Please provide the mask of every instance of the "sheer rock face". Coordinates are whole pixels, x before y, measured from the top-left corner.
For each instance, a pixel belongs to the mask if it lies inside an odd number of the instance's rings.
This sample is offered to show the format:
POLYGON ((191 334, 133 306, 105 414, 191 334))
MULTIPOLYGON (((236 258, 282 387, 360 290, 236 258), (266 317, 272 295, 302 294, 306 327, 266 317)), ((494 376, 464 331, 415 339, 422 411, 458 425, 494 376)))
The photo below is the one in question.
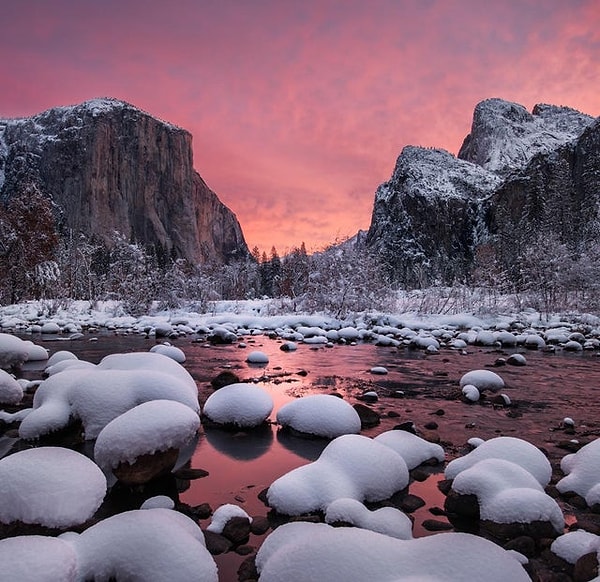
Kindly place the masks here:
POLYGON ((481 222, 480 199, 491 194, 499 183, 498 177, 478 166, 458 159, 446 151, 407 146, 398 158, 391 180, 383 184, 377 190, 371 225, 367 237, 367 245, 377 249, 386 262, 393 266, 399 278, 409 285, 426 285, 438 280, 452 280, 456 275, 465 273, 473 259, 472 251, 478 239, 481 222))
POLYGON ((97 99, 72 107, 55 108, 30 118, 0 120, 0 199, 6 201, 12 196, 21 180, 34 180, 59 210, 58 229, 65 236, 82 232, 89 236, 95 236, 109 243, 115 231, 145 245, 159 245, 171 255, 199 263, 211 260, 221 261, 249 253, 236 217, 208 187, 193 167, 191 137, 187 131, 159 120, 124 102, 111 99, 97 99))
POLYGON ((376 193, 371 224, 367 237, 367 245, 377 250, 399 280, 408 285, 425 285, 437 282, 448 283, 467 276, 473 265, 476 246, 481 243, 496 244, 519 233, 530 237, 552 228, 564 243, 575 245, 597 227, 597 209, 600 203, 600 121, 569 108, 537 104, 531 114, 520 105, 490 98, 475 108, 471 133, 465 139, 457 158, 447 152, 411 147, 404 148, 398 159, 391 179, 379 187, 376 193))

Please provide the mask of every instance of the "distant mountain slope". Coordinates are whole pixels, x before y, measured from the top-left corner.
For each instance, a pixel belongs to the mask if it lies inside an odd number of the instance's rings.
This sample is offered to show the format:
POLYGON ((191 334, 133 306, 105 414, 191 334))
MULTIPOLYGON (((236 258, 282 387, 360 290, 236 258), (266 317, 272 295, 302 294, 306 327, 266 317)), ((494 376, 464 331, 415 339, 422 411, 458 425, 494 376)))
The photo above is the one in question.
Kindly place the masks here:
POLYGON ((163 252, 198 263, 211 260, 224 261, 235 256, 246 256, 248 251, 240 226, 235 216, 208 187, 193 167, 191 137, 187 131, 158 119, 125 102, 113 99, 95 99, 75 106, 54 108, 29 118, 0 120, 0 201, 8 202, 24 180, 33 181, 42 193, 52 199, 57 213, 57 226, 62 237, 82 233, 99 238, 109 244, 115 230, 130 239, 148 246, 160 246, 163 252))
POLYGON ((530 114, 520 105, 497 99, 489 99, 477 105, 470 134, 466 138, 457 157, 442 150, 406 147, 398 157, 391 179, 376 190, 371 223, 365 243, 379 252, 395 279, 411 287, 466 279, 472 270, 477 247, 482 244, 492 245, 504 263, 517 260, 523 244, 544 232, 554 232, 564 244, 575 246, 596 231, 600 204, 600 124, 594 118, 565 107, 538 104, 530 114))

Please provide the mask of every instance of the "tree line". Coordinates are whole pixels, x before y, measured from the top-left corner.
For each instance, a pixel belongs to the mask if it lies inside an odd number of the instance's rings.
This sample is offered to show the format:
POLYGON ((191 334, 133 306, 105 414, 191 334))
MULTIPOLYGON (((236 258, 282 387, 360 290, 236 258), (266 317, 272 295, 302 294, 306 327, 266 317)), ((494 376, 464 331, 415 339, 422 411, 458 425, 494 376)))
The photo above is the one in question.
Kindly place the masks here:
MULTIPOLYGON (((11 304, 31 299, 67 300, 82 299, 92 302, 112 299, 120 301, 127 312, 135 316, 147 312, 153 300, 170 309, 185 305, 206 312, 215 300, 238 300, 268 297, 285 299, 287 309, 327 312, 340 317, 355 311, 392 309, 396 290, 407 288, 385 256, 376 256, 359 241, 335 241, 326 248, 309 254, 304 243, 281 256, 273 246, 269 254, 255 247, 249 257, 228 262, 196 265, 171 256, 161 245, 144 246, 116 232, 110 242, 88 237, 80 233, 58 234, 52 202, 40 193, 34 183, 25 181, 10 201, 0 202, 0 304, 11 304)), ((515 245, 504 246, 488 242, 478 245, 468 279, 453 282, 451 296, 465 295, 465 289, 476 289, 480 308, 496 308, 502 296, 512 295, 516 307, 531 306, 547 313, 568 309, 595 312, 600 311, 600 244, 591 242, 583 248, 571 248, 551 231, 543 232, 522 242, 517 254, 515 245)))

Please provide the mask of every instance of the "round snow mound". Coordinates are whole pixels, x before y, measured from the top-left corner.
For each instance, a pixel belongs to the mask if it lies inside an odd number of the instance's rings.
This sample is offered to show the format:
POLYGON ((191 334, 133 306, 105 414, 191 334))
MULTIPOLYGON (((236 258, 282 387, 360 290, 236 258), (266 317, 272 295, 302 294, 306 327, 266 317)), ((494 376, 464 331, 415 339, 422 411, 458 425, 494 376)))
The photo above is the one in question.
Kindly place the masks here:
POLYGON ((7 524, 17 520, 30 524, 37 524, 52 528, 67 528, 83 523, 93 515, 100 505, 105 495, 107 486, 105 476, 96 464, 81 454, 68 449, 57 447, 43 447, 23 450, 0 460, 0 521, 7 524))
POLYGON ((180 449, 193 439, 200 426, 200 419, 197 413, 185 405, 175 401, 165 400, 153 400, 139 405, 118 416, 106 425, 98 435, 94 449, 94 457, 99 466, 106 470, 115 468, 122 462, 132 463, 142 454, 151 454, 173 448, 180 449))
POLYGON ((496 392, 504 388, 505 385, 503 379, 497 374, 489 370, 473 370, 463 375, 460 381, 460 387, 462 388, 468 385, 474 385, 480 392, 487 390, 494 392, 496 392))
POLYGON ((263 423, 271 414, 274 405, 272 397, 262 388, 248 383, 236 383, 224 387, 210 395, 204 406, 204 415, 213 422, 219 424, 233 424, 243 428, 253 428, 263 423))
POLYGON ((77 578, 77 560, 75 551, 69 543, 58 538, 36 535, 20 536, 0 540, 0 562, 2 566, 2 579, 23 582, 55 582, 59 580, 65 582, 74 582, 77 578))
POLYGON ((23 394, 23 390, 21 386, 14 377, 0 368, 0 404, 17 404, 22 400, 23 394))
POLYGON ((335 438, 344 434, 355 434, 361 431, 361 420, 355 409, 348 403, 342 399, 332 395, 319 394, 303 397, 288 403, 281 407, 277 414, 277 423, 284 427, 289 427, 300 432, 326 438, 335 438))

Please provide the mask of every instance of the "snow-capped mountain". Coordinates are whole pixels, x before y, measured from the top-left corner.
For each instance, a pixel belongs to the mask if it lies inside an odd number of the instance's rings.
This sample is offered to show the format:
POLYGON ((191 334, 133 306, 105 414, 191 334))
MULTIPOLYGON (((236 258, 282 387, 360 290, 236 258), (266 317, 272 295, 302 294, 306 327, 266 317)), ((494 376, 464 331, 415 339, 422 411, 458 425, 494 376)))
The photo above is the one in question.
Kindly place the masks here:
POLYGON ((589 226, 597 224, 600 201, 600 122, 570 108, 536 104, 531 114, 521 105, 497 99, 488 99, 475 107, 471 132, 464 141, 457 158, 444 150, 405 147, 397 160, 391 179, 376 190, 371 224, 367 237, 367 245, 377 250, 397 280, 411 286, 464 280, 472 270, 478 244, 485 243, 496 247, 504 262, 516 260, 526 238, 532 240, 540 234, 552 232, 563 244, 576 245, 593 231, 589 226), (506 243, 507 239, 515 242, 512 249, 506 243))
POLYGON ((123 101, 106 98, 90 100, 74 106, 54 108, 32 117, 0 120, 0 200, 9 201, 24 183, 34 183, 40 192, 52 200, 57 216, 57 226, 63 237, 81 234, 110 242, 114 231, 147 246, 159 246, 171 256, 184 257, 195 263, 211 260, 225 260, 233 255, 246 255, 248 251, 240 226, 235 216, 208 187, 193 167, 191 135, 185 130, 158 119, 123 101))
POLYGON ((594 118, 570 108, 543 104, 536 105, 530 113, 521 105, 494 98, 479 102, 474 111, 471 133, 466 137, 458 154, 459 158, 476 164, 486 169, 503 176, 524 169, 533 157, 539 154, 547 154, 566 144, 576 140, 589 125, 593 122, 594 118))

